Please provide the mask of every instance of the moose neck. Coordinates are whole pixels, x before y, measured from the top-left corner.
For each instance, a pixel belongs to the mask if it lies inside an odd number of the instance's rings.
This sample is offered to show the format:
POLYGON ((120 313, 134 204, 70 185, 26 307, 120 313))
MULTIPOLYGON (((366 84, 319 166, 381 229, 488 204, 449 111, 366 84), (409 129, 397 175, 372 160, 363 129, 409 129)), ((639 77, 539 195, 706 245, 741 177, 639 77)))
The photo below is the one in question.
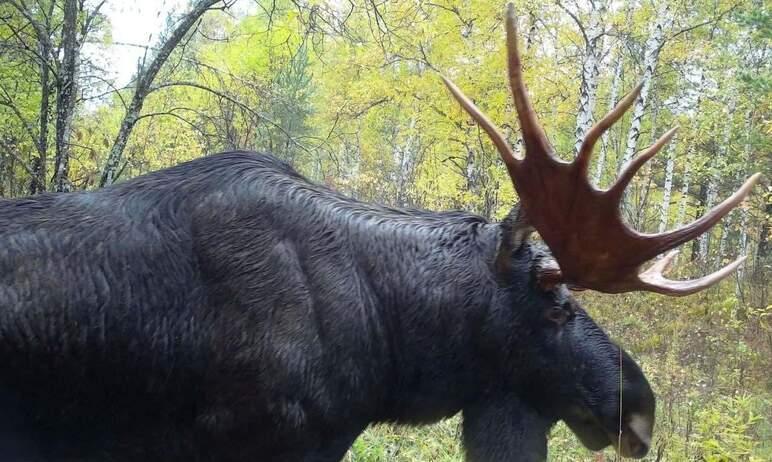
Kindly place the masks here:
MULTIPOLYGON (((374 227, 361 224, 354 226, 350 238, 356 247, 358 263, 376 300, 378 322, 385 327, 384 340, 389 346, 391 376, 386 378, 389 390, 387 396, 399 397, 399 403, 387 400, 383 408, 389 411, 388 419, 416 422, 431 421, 454 413, 479 392, 485 368, 499 370, 498 365, 480 363, 480 338, 507 330, 507 324, 492 323, 490 310, 495 299, 502 296, 502 290, 493 271, 501 233, 499 225, 482 222, 478 217, 458 215, 444 217, 438 214, 431 217, 418 217, 411 223, 373 219, 374 227), (416 416, 418 408, 423 414, 416 416)), ((492 362, 498 362, 499 357, 486 355, 492 362)), ((496 352, 502 351, 497 344, 496 352)))
MULTIPOLYGON (((495 265, 503 228, 471 213, 397 210, 359 202, 309 182, 264 157, 257 160, 258 168, 240 170, 236 180, 215 181, 210 174, 205 181, 217 190, 228 184, 227 192, 211 194, 206 202, 197 202, 195 222, 201 249, 219 249, 227 242, 227 252, 217 251, 200 257, 212 305, 237 306, 234 312, 251 311, 259 321, 267 307, 274 307, 270 325, 292 331, 291 342, 298 343, 297 334, 301 331, 308 346, 298 356, 325 364, 326 370, 341 370, 337 389, 347 388, 352 408, 361 409, 369 420, 431 421, 457 412, 469 397, 478 395, 483 369, 496 370, 512 323, 513 309, 500 310, 492 315, 491 306, 511 306, 496 302, 509 295, 496 278, 495 265), (257 304, 250 287, 266 288, 257 304), (480 353, 482 341, 491 354, 480 353), (241 181, 245 187, 232 186, 241 181)), ((260 322, 251 327, 255 339, 266 335, 260 322)))

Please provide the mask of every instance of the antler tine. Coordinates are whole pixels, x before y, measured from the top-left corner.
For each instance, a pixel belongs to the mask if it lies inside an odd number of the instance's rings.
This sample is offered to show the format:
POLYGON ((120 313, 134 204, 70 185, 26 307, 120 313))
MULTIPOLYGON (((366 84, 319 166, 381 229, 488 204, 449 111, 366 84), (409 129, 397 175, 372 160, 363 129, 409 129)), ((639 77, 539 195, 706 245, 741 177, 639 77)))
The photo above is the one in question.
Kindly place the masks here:
POLYGON ((656 263, 650 268, 639 275, 639 279, 641 283, 641 288, 650 291, 673 296, 683 296, 692 294, 707 288, 719 282, 731 274, 743 263, 746 258, 745 256, 739 258, 723 268, 709 275, 698 279, 682 281, 672 280, 665 278, 663 274, 678 252, 673 251, 656 263))
POLYGON ((643 82, 641 82, 631 91, 620 100, 614 108, 599 121, 591 127, 586 134, 581 146, 575 162, 580 169, 583 176, 586 175, 587 168, 595 145, 598 139, 626 113, 638 97, 643 86, 643 82))
POLYGON ((515 156, 507 141, 496 126, 480 111, 472 101, 468 99, 458 87, 452 81, 441 75, 443 81, 450 91, 453 96, 466 111, 483 129, 491 139, 497 148, 510 174, 514 178, 514 172, 519 161, 515 156))
POLYGON ((509 3, 507 7, 506 20, 506 28, 508 59, 508 69, 510 85, 525 145, 531 148, 533 153, 542 153, 549 155, 551 150, 548 139, 537 119, 529 98, 523 79, 521 61, 518 44, 517 20, 513 3, 509 3))
POLYGON ((660 151, 662 147, 670 141, 678 129, 678 127, 674 127, 659 138, 656 142, 629 161, 627 165, 623 167, 622 172, 609 190, 610 197, 616 200, 620 200, 624 191, 638 170, 649 160, 660 151))
POLYGON ((723 217, 744 200, 761 177, 761 173, 756 173, 749 178, 735 193, 716 206, 707 213, 697 220, 676 230, 660 234, 648 235, 644 235, 645 239, 653 243, 647 249, 647 254, 641 256, 642 259, 650 259, 660 254, 666 250, 674 248, 699 236, 713 226, 723 217))

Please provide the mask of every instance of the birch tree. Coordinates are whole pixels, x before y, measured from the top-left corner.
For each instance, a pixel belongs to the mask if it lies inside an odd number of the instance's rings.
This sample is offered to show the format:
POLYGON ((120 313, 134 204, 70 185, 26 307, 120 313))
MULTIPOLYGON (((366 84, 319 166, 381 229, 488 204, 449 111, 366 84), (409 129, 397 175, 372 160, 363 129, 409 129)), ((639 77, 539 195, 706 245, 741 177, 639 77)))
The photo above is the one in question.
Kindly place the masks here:
MULTIPOLYGON (((668 5, 664 2, 659 5, 657 16, 657 21, 655 22, 645 46, 643 67, 642 88, 633 108, 630 127, 628 133, 626 145, 620 168, 630 161, 637 150, 637 145, 641 132, 642 121, 659 55, 661 49, 664 44, 664 33, 670 26, 672 22, 668 5)), ((623 205, 627 202, 624 200, 623 205)))
POLYGON ((49 150, 50 117, 55 113, 55 165, 52 186, 57 192, 69 189, 67 177, 72 123, 76 107, 78 71, 81 63, 80 54, 82 45, 95 28, 104 0, 97 2, 93 7, 84 0, 40 1, 35 4, 22 0, 7 0, 1 3, 10 6, 11 15, 0 18, 0 26, 10 32, 10 37, 5 39, 4 45, 14 47, 26 54, 29 61, 35 63, 37 75, 32 80, 39 80, 39 101, 36 127, 26 119, 21 109, 23 105, 11 91, 0 87, 0 104, 11 108, 16 115, 28 128, 27 133, 34 139, 37 152, 31 163, 29 194, 35 194, 46 190, 49 150))
POLYGON ((52 22, 55 3, 39 4, 34 10, 26 2, 15 0, 6 0, 5 4, 10 6, 11 15, 0 17, 3 27, 10 31, 10 39, 5 40, 4 47, 12 49, 21 56, 25 58, 37 68, 39 83, 39 99, 37 119, 36 124, 26 117, 21 109, 22 104, 18 101, 14 91, 0 85, 0 106, 8 107, 23 127, 26 134, 34 144, 36 151, 29 167, 30 174, 28 190, 31 195, 45 191, 48 151, 49 120, 51 111, 52 81, 56 76, 55 49, 53 39, 56 25, 52 22))
POLYGON ((134 93, 125 113, 119 129, 107 158, 101 175, 100 186, 105 186, 111 184, 115 181, 127 142, 132 131, 140 116, 146 98, 153 90, 153 82, 168 58, 192 28, 204 14, 216 4, 224 0, 197 0, 192 7, 178 22, 168 35, 163 39, 155 55, 151 58, 149 63, 142 63, 135 77, 134 93))
MULTIPOLYGON (((740 215, 740 223, 739 227, 740 233, 737 252, 738 255, 746 255, 748 248, 748 232, 747 228, 748 222, 748 211, 744 208, 739 208, 738 212, 740 215)), ((745 139, 743 150, 743 164, 748 166, 751 156, 751 142, 753 127, 753 115, 751 110, 746 113, 744 125, 745 139)), ((744 267, 740 266, 737 273, 738 289, 744 276, 744 267)), ((738 180, 741 182, 747 172, 744 168, 739 170, 738 180)))
MULTIPOLYGON (((726 116, 724 120, 724 124, 723 137, 714 157, 712 158, 710 163, 705 204, 705 210, 710 210, 713 206, 717 197, 719 182, 721 177, 722 167, 726 159, 731 139, 732 123, 733 125, 732 115, 735 109, 736 102, 735 95, 732 89, 729 89, 730 99, 726 109, 726 116)), ((710 244, 711 231, 707 231, 699 239, 700 258, 707 262, 710 244)), ((723 220, 722 230, 722 236, 719 241, 718 258, 720 258, 728 231, 727 223, 729 223, 731 218, 731 214, 723 220)))
POLYGON ((56 136, 55 144, 56 152, 53 187, 57 191, 65 191, 69 189, 67 178, 69 163, 69 140, 75 103, 77 76, 77 61, 79 53, 78 39, 76 33, 76 28, 78 12, 78 0, 64 0, 64 17, 62 25, 62 41, 61 45, 63 57, 59 71, 59 76, 57 83, 56 136))
MULTIPOLYGON (((610 91, 607 112, 612 111, 618 101, 619 89, 622 75, 623 63, 623 57, 620 49, 617 55, 614 70, 610 91)), ((606 130, 602 135, 600 148, 595 171, 593 178, 593 183, 597 186, 599 186, 605 166, 608 150, 608 138, 611 130, 606 130)))
POLYGON ((590 7, 588 24, 585 28, 576 15, 571 15, 581 30, 585 46, 584 55, 580 79, 581 79, 580 91, 576 122, 576 127, 574 132, 576 140, 573 151, 575 157, 580 149, 586 133, 591 128, 593 121, 593 113, 595 104, 599 73, 599 68, 602 52, 603 23, 602 19, 607 11, 607 6, 605 0, 591 0, 589 3, 590 7))
POLYGON ((62 26, 61 54, 62 58, 58 66, 58 70, 56 86, 56 125, 54 174, 52 185, 55 191, 69 191, 71 186, 69 180, 70 140, 76 105, 79 68, 82 47, 105 1, 100 1, 91 11, 86 11, 85 1, 80 0, 64 0, 64 14, 62 26), (82 15, 86 17, 79 28, 79 19, 82 15))
POLYGON ((677 143, 677 139, 675 136, 670 142, 668 150, 663 188, 663 193, 662 202, 660 208, 660 219, 658 228, 658 232, 663 233, 667 228, 672 191, 675 160, 675 155, 677 143))
MULTIPOLYGON (((687 161, 685 165, 683 175, 683 182, 681 188, 678 208, 674 227, 677 228, 684 224, 686 215, 686 210, 689 200, 689 191, 691 175, 690 165, 687 161)), ((691 145, 687 151, 686 158, 688 159, 692 157, 693 153, 693 149, 691 145)))

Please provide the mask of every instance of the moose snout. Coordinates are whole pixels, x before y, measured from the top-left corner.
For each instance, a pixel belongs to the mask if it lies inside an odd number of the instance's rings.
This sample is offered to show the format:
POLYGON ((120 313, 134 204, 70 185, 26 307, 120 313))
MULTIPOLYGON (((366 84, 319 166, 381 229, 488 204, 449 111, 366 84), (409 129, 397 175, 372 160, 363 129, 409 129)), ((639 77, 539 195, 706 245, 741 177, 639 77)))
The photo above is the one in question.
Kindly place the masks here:
POLYGON ((643 458, 648 452, 650 447, 652 428, 653 426, 651 420, 640 414, 634 413, 631 417, 628 423, 622 432, 618 451, 623 457, 638 458, 643 458))
POLYGON ((619 452, 621 456, 638 459, 642 458, 649 452, 649 444, 639 439, 632 434, 628 434, 627 438, 623 435, 619 452))

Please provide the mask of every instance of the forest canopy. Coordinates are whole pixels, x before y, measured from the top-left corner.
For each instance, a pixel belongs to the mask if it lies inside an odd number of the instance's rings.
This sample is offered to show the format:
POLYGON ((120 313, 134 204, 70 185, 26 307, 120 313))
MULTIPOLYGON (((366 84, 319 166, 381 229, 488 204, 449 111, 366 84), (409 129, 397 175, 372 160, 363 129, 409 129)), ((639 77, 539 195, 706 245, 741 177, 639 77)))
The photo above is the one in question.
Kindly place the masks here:
MULTIPOLYGON (((358 199, 401 207, 472 211, 491 220, 502 219, 518 199, 494 145, 449 94, 438 76, 449 76, 501 128, 517 153, 523 146, 505 75, 504 1, 462 0, 337 1, 333 0, 189 0, 166 12, 166 25, 141 44, 114 41, 112 31, 120 16, 105 13, 111 0, 0 0, 0 198, 93 189, 208 154, 235 149, 272 152, 312 179, 358 199), (131 78, 124 82, 110 70, 127 46, 142 50, 131 78)), ((770 99, 772 19, 768 4, 757 0, 661 1, 640 0, 613 2, 606 0, 515 1, 522 39, 525 77, 537 114, 558 154, 570 161, 588 128, 640 82, 644 87, 632 110, 599 141, 590 170, 591 181, 600 188, 608 186, 626 162, 672 127, 681 127, 667 148, 641 170, 624 199, 623 212, 629 224, 641 232, 658 232, 691 221, 737 189, 754 172, 765 176, 749 199, 707 234, 683 248, 673 274, 682 278, 712 271, 742 254, 749 257, 737 276, 700 295, 674 300, 654 295, 581 295, 597 320, 641 362, 661 402, 651 460, 772 460, 772 339, 770 294, 770 225, 772 218, 770 99)), ((424 430, 376 427, 355 443, 348 460, 462 460, 456 421, 452 420, 424 430)), ((552 460, 594 460, 564 428, 557 427, 550 439, 552 460)))

